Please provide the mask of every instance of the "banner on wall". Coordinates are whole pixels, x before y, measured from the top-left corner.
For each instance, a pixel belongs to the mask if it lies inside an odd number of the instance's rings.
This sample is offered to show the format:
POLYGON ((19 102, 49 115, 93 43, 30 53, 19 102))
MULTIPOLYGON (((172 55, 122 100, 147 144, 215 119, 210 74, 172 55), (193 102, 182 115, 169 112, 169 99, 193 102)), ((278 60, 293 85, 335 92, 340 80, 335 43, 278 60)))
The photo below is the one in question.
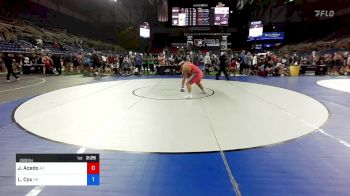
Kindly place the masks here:
POLYGON ((187 36, 187 49, 190 50, 193 48, 193 43, 194 45, 193 40, 193 36, 187 36))
POLYGON ((227 50, 227 44, 228 46, 227 40, 227 36, 222 36, 221 45, 221 50, 227 50))
POLYGON ((284 32, 265 32, 261 35, 263 36, 255 37, 256 38, 252 37, 248 37, 248 41, 261 40, 283 40, 284 38, 284 32))
MULTIPOLYGON (((205 39, 194 39, 193 41, 193 45, 197 47, 220 47, 221 43, 220 45, 220 40, 218 39, 209 39, 203 38, 205 39)), ((227 44, 227 41, 226 42, 227 44)))

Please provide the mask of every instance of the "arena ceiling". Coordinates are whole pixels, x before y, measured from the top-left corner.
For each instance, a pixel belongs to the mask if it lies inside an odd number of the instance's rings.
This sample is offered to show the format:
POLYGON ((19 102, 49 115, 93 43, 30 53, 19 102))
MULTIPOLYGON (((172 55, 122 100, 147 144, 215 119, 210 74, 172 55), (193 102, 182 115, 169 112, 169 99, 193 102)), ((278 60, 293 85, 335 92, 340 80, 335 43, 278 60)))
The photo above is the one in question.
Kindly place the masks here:
MULTIPOLYGON (((31 0, 41 4, 52 5, 56 5, 56 7, 61 7, 61 11, 64 10, 69 13, 69 12, 73 13, 73 16, 79 16, 80 19, 84 19, 93 23, 116 24, 126 23, 131 24, 139 24, 145 21, 152 23, 157 21, 158 6, 161 2, 166 1, 171 5, 174 2, 180 3, 186 5, 200 2, 201 3, 209 2, 206 0, 202 0, 200 1, 194 0, 119 0, 41 0, 31 0)), ((316 9, 322 9, 327 10, 331 9, 336 10, 347 8, 349 8, 350 3, 346 0, 335 0, 331 3, 327 0, 228 0, 224 0, 220 1, 229 5, 231 9, 241 13, 245 8, 250 7, 253 9, 258 9, 260 5, 264 5, 261 15, 261 18, 264 14, 265 16, 283 7, 285 7, 291 3, 295 3, 301 5, 301 7, 290 7, 295 11, 299 10, 304 13, 302 17, 313 18, 315 8, 316 9)), ((279 17, 278 22, 285 22, 284 17, 279 17)), ((269 23, 274 21, 266 21, 269 23)), ((343 10, 348 12, 350 10, 343 10)))
MULTIPOLYGON (((233 11, 229 25, 237 31, 240 35, 234 36, 240 40, 244 40, 248 31, 248 25, 249 21, 262 20, 265 25, 264 30, 269 31, 283 31, 295 38, 300 37, 299 32, 303 31, 310 32, 310 36, 314 33, 319 34, 319 30, 315 25, 322 27, 321 23, 325 23, 329 28, 330 33, 331 32, 344 26, 344 24, 349 24, 347 20, 343 20, 350 14, 350 5, 349 0, 333 0, 331 4, 328 0, 216 0, 226 4, 233 11), (334 10, 334 17, 315 17, 315 10, 334 10), (342 18, 341 21, 334 21, 338 16, 342 18)), ((99 29, 104 29, 109 28, 113 25, 119 29, 124 27, 124 24, 131 24, 137 26, 147 21, 153 27, 153 33, 158 33, 172 31, 171 24, 159 25, 158 20, 158 11, 159 5, 165 1, 171 6, 190 6, 195 3, 211 3, 215 0, 78 0, 29 0, 55 10, 85 21, 88 21, 99 29)), ((329 34, 328 30, 325 34, 329 34)))
POLYGON ((94 23, 114 24, 127 23, 138 24, 143 22, 148 19, 149 21, 152 17, 156 18, 157 10, 157 0, 78 0, 32 0, 32 1, 72 16, 76 17, 76 18, 94 23))

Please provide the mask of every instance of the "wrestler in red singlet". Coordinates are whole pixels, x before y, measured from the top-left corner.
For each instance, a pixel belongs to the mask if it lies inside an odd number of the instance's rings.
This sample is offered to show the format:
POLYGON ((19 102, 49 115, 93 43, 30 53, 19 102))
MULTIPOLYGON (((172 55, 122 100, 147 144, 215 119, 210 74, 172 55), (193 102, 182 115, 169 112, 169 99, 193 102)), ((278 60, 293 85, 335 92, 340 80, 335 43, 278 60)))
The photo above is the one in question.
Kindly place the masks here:
POLYGON ((183 78, 182 83, 182 87, 181 91, 184 91, 184 85, 186 81, 186 85, 188 91, 188 95, 184 98, 192 98, 191 91, 192 93, 192 84, 196 83, 203 93, 205 93, 203 86, 201 83, 201 81, 203 77, 203 72, 195 65, 188 61, 184 61, 179 63, 182 69, 183 78))

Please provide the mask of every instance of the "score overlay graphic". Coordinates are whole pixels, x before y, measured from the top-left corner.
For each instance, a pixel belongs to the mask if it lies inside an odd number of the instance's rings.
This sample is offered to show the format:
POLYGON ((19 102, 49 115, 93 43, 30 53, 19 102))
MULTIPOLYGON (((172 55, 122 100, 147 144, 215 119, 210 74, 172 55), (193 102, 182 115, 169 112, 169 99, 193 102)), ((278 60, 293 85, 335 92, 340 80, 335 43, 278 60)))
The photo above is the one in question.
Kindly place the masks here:
POLYGON ((99 154, 16 154, 16 185, 19 186, 98 186, 100 183, 100 171, 99 154))

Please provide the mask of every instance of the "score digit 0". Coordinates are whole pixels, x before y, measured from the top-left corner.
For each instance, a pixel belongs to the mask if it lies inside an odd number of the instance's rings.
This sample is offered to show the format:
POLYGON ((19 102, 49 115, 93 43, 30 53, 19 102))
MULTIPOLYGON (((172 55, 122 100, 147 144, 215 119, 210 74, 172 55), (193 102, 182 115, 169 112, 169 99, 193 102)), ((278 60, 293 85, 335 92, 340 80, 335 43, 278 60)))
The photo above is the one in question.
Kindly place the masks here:
POLYGON ((98 171, 100 170, 99 166, 99 162, 88 162, 87 165, 88 163, 87 167, 88 165, 87 169, 88 169, 87 173, 88 171, 88 174, 97 174, 101 173, 98 171))

